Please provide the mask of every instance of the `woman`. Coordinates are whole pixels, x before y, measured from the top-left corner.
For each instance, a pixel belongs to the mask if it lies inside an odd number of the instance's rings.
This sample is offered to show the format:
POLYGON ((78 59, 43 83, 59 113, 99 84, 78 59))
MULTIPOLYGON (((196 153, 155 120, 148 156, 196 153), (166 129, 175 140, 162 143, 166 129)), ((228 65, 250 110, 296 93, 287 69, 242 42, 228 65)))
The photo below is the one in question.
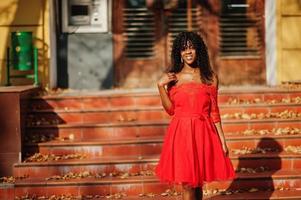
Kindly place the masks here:
POLYGON ((231 162, 228 156, 228 150, 222 128, 220 115, 217 101, 218 79, 211 68, 207 48, 202 38, 197 34, 193 32, 182 32, 174 39, 171 55, 172 66, 162 77, 157 83, 161 99, 162 104, 165 110, 172 118, 166 132, 160 160, 156 168, 156 174, 162 182, 177 184, 181 184, 184 190, 183 195, 183 200, 202 199, 202 187, 205 182, 209 182, 217 180, 229 180, 235 178, 235 173, 231 162))

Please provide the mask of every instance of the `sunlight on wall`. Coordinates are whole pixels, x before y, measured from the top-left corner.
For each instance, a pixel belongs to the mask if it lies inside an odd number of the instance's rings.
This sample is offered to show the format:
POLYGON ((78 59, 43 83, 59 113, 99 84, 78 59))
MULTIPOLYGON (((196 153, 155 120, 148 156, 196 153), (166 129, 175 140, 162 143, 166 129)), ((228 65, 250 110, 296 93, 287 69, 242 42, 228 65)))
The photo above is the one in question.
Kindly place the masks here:
POLYGON ((278 83, 281 83, 281 81, 290 81, 301 80, 301 26, 301 0, 278 0, 277 5, 277 71, 278 83))
MULTIPOLYGON (((6 83, 6 50, 7 46, 10 46, 10 33, 16 31, 32 31, 34 39, 34 44, 39 50, 39 79, 41 83, 45 86, 48 82, 49 55, 49 15, 48 0, 7 0, 3 1, 0 1, 0 68, 0 84, 3 85, 6 83)), ((32 81, 24 79, 16 79, 11 82, 16 85, 29 83, 33 82, 32 81)), ((21 72, 14 72, 13 73, 18 74, 21 72)))

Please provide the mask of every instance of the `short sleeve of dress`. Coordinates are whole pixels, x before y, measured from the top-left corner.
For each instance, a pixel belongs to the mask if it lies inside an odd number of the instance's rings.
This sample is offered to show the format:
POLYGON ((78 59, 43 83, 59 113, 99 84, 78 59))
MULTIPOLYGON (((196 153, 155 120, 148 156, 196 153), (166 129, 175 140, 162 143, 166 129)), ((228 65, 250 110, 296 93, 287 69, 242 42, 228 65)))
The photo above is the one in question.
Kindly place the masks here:
POLYGON ((219 109, 217 97, 218 95, 218 88, 215 86, 211 86, 209 90, 210 97, 211 103, 211 105, 210 116, 213 122, 216 123, 221 122, 220 112, 219 109))
POLYGON ((167 110, 164 106, 165 111, 171 116, 174 115, 174 110, 175 106, 174 108, 174 103, 171 98, 171 88, 168 88, 167 90, 167 94, 169 98, 170 99, 172 104, 170 108, 168 109, 167 110))

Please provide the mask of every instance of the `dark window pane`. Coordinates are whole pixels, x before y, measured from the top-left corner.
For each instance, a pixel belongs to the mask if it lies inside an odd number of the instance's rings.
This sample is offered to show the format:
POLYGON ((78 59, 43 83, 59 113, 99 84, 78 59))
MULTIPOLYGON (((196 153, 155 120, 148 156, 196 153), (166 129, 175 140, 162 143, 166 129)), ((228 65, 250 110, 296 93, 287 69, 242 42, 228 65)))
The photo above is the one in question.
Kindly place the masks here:
POLYGON ((71 8, 71 16, 78 16, 87 15, 89 14, 89 10, 88 6, 84 5, 72 5, 71 8))
MULTIPOLYGON (((246 0, 222 0, 222 12, 220 16, 219 24, 220 34, 220 40, 219 44, 220 48, 220 56, 258 56, 261 47, 260 42, 260 36, 259 31, 260 27, 259 25, 261 20, 258 16, 252 19, 249 17, 251 13, 247 13, 247 9, 249 5, 247 4, 246 0)), ((252 16, 257 15, 256 13, 252 13, 252 16)))

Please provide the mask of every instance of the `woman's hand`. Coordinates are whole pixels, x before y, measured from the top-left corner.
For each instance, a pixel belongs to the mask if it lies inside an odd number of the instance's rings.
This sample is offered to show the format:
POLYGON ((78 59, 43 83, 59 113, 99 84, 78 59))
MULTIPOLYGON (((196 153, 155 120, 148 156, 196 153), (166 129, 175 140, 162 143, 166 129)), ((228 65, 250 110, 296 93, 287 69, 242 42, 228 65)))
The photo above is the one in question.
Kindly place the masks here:
POLYGON ((174 72, 170 72, 168 73, 164 73, 162 77, 158 80, 157 85, 160 86, 164 86, 170 82, 173 81, 177 81, 177 78, 174 72))
POLYGON ((223 145, 222 143, 222 147, 225 154, 227 157, 229 155, 229 151, 227 146, 225 142, 223 145))

